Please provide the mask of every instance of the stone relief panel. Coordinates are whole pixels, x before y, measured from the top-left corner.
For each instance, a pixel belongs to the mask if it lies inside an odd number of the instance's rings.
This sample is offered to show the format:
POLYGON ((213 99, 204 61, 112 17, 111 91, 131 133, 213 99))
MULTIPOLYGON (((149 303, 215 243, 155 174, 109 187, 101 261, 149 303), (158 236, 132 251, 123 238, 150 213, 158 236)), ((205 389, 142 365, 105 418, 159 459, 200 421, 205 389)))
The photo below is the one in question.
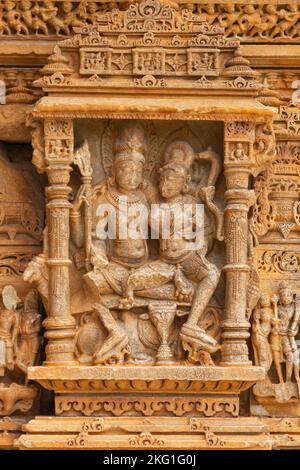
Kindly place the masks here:
POLYGON ((277 155, 275 161, 269 165, 266 171, 258 175, 254 181, 254 188, 256 196, 256 201, 252 209, 251 228, 254 244, 254 262, 259 276, 260 296, 252 315, 252 341, 255 363, 263 366, 267 374, 266 380, 256 385, 253 389, 253 396, 252 411, 261 414, 275 414, 285 413, 293 416, 297 407, 296 403, 300 396, 299 391, 299 270, 298 266, 299 238, 298 210, 299 200, 299 143, 295 140, 278 140, 276 149, 277 155))
POLYGON ((27 294, 22 301, 18 296, 15 288, 11 285, 6 285, 2 290, 1 299, 0 322, 0 415, 6 416, 16 412, 19 414, 31 410, 34 404, 36 409, 39 390, 38 386, 28 384, 27 373, 28 367, 40 363, 41 357, 41 344, 42 338, 40 333, 41 327, 41 318, 38 292, 32 288, 27 294))
MULTIPOLYGON (((223 201, 224 183, 221 176, 223 126, 219 123, 182 123, 151 122, 79 121, 75 125, 75 169, 71 175, 72 205, 70 220, 71 240, 70 251, 72 264, 70 270, 71 312, 76 319, 75 353, 79 363, 89 365, 134 363, 145 364, 170 364, 176 361, 213 365, 212 353, 218 361, 220 326, 224 304, 224 282, 220 275, 223 259, 223 201), (194 205, 198 202, 204 205, 204 244, 201 249, 193 251, 186 250, 184 240, 161 240, 158 232, 155 240, 127 238, 123 240, 118 232, 115 240, 102 240, 97 235, 97 226, 101 221, 96 214, 101 204, 109 205, 119 211, 123 195, 128 196, 128 209, 140 206, 150 208, 151 204, 194 205), (214 148, 208 146, 213 141, 214 148)), ((40 292, 46 309, 48 308, 48 282, 47 251, 30 262, 24 277, 34 284, 40 292)))
POLYGON ((22 275, 28 263, 34 255, 42 250, 42 233, 44 225, 44 179, 37 176, 30 161, 31 155, 30 148, 23 147, 18 145, 0 144, 0 164, 1 182, 0 205, 0 285, 3 286, 12 282, 19 284, 20 294, 26 293, 23 289, 22 275))
MULTIPOLYGON (((39 414, 40 389, 29 378, 54 393, 55 416, 37 418, 23 427, 23 436, 16 445, 21 447, 100 448, 103 444, 120 448, 163 447, 227 448, 299 446, 300 386, 299 365, 300 271, 299 147, 300 109, 288 105, 298 73, 291 51, 285 59, 275 57, 273 46, 299 43, 299 6, 292 2, 221 2, 191 3, 149 0, 110 3, 78 1, 2 1, 0 5, 0 36, 8 43, 49 45, 60 40, 46 64, 44 53, 37 53, 38 63, 22 52, 22 65, 14 66, 12 55, 7 57, 10 67, 0 67, 0 79, 5 81, 7 105, 0 119, 15 123, 17 113, 35 109, 28 117, 34 155, 23 145, 2 145, 0 153, 0 386, 0 424, 0 448, 9 430, 13 440, 21 433, 20 417, 39 414), (154 239, 121 236, 133 226, 142 232, 146 225, 133 225, 136 216, 154 205, 191 207, 191 228, 197 227, 196 208, 199 203, 204 206, 204 245, 195 250, 186 247, 187 233, 176 234, 174 215, 171 238, 164 239, 162 225, 147 217, 146 230, 156 232, 154 239), (165 111, 164 104, 145 116, 118 105, 110 113, 107 97, 118 100, 116 94, 155 100, 200 97, 185 115, 165 111), (98 235, 108 218, 98 210, 103 203, 112 206, 119 217, 115 236, 108 240, 98 235), (233 114, 213 114, 214 105, 220 108, 224 95, 232 97, 233 114), (269 105, 279 109, 276 120, 276 159, 262 172, 273 156, 275 139, 269 105), (273 45, 267 64, 261 48, 255 56, 248 52, 259 43, 273 45), (182 119, 204 119, 198 114, 207 97, 213 102, 203 122, 182 119), (29 163, 31 156, 38 173, 48 173, 48 186, 45 191, 44 176, 34 175, 29 163), (169 437, 161 429, 161 417, 167 418, 169 437), (69 105, 59 109, 56 96, 69 105), (70 430, 62 438, 62 425, 70 430), (251 386, 250 410, 247 396, 251 386), (131 220, 122 218, 131 211, 131 220), (123 121, 140 117, 143 121, 123 121)), ((30 142, 29 130, 20 134, 13 123, 1 138, 10 142, 30 142)), ((47 402, 47 414, 52 413, 53 403, 47 402)))
POLYGON ((21 415, 38 410, 39 387, 28 384, 27 371, 29 366, 41 363, 41 349, 42 339, 41 332, 42 310, 38 292, 32 288, 30 284, 22 279, 25 270, 31 260, 42 251, 42 243, 44 223, 44 178, 37 176, 30 161, 31 157, 31 149, 25 145, 7 144, 2 143, 0 147, 0 177, 1 181, 0 202, 0 285, 1 292, 0 313, 0 415, 5 416, 13 414, 21 415))
MULTIPOLYGON (((124 193, 130 195, 128 205, 159 203, 191 203, 197 195, 200 201, 208 201, 205 231, 208 246, 201 252, 187 253, 177 240, 173 247, 158 239, 155 243, 142 240, 116 240, 104 245, 96 236, 94 215, 91 213, 92 233, 90 251, 90 270, 83 275, 87 288, 97 303, 90 321, 82 319, 77 338, 78 357, 81 362, 86 358, 84 352, 84 339, 92 329, 91 322, 102 326, 102 333, 98 332, 98 344, 93 351, 92 360, 93 364, 104 364, 130 362, 157 364, 168 364, 188 357, 191 362, 203 364, 213 364, 210 354, 216 353, 219 348, 216 338, 219 334, 219 330, 223 303, 221 299, 212 298, 219 281, 220 271, 214 263, 207 260, 205 253, 213 252, 213 239, 217 236, 216 226, 223 223, 221 212, 213 201, 216 181, 220 174, 221 156, 206 145, 214 135, 217 140, 217 151, 221 151, 221 126, 207 124, 203 125, 169 124, 152 122, 144 124, 135 122, 124 124, 108 121, 98 132, 98 138, 91 139, 93 147, 98 146, 91 166, 94 170, 93 180, 99 184, 92 184, 93 212, 97 211, 97 205, 104 202, 116 206, 124 193), (191 315, 191 305, 194 301, 198 305, 191 315)), ((87 190, 87 169, 79 163, 82 185, 75 196, 71 213, 71 229, 78 247, 79 241, 78 206, 87 190)), ((89 126, 85 124, 80 126, 79 134, 84 135, 89 126)), ((82 216, 90 219, 89 208, 85 206, 87 213, 82 216)))

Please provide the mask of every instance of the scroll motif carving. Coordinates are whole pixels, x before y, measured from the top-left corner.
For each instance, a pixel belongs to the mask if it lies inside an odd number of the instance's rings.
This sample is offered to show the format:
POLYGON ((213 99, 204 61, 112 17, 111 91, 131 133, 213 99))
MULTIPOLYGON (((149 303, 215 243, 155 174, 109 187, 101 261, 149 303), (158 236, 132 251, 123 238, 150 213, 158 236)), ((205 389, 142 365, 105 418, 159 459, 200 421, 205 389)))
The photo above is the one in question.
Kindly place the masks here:
POLYGON ((238 416, 238 404, 235 398, 195 398, 191 396, 188 398, 179 398, 169 397, 148 399, 139 397, 132 398, 122 397, 123 398, 115 397, 112 399, 109 397, 99 397, 95 399, 88 397, 79 398, 71 397, 61 397, 56 399, 56 411, 58 415, 65 416, 69 413, 86 416, 157 416, 161 415, 178 416, 191 416, 195 415, 208 417, 219 416, 238 416))
POLYGON ((257 262, 258 266, 258 270, 265 273, 269 273, 283 275, 298 275, 300 272, 300 262, 298 253, 293 251, 273 250, 267 250, 262 252, 257 262))
POLYGON ((300 114, 296 104, 298 71, 299 7, 294 1, 215 1, 153 0, 115 1, 1 0, 0 5, 0 77, 8 89, 0 95, 7 103, 1 106, 0 199, 0 416, 15 416, 0 422, 0 448, 130 449, 194 449, 273 448, 300 447, 300 374, 299 347, 300 289, 300 221, 299 144, 300 114))
POLYGON ((159 447, 164 445, 164 440, 157 438, 153 435, 150 433, 141 433, 139 436, 135 437, 130 437, 129 440, 129 444, 130 446, 147 447, 151 447, 156 446, 154 447, 159 447))

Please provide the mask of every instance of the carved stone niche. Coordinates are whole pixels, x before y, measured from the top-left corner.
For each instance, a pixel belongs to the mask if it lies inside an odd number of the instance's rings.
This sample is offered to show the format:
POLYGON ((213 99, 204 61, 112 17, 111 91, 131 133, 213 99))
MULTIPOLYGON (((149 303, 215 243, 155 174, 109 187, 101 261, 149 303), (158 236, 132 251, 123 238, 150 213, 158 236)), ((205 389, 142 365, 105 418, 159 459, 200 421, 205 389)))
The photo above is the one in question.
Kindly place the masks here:
MULTIPOLYGON (((30 414, 39 412, 40 387, 35 384, 28 384, 27 374, 28 366, 41 364, 41 342, 42 338, 40 334, 42 310, 37 291, 27 282, 22 277, 28 264, 36 255, 42 251, 42 233, 44 222, 44 213, 43 178, 37 174, 30 160, 31 156, 30 146, 2 143, 0 147, 0 175, 1 183, 0 206, 0 353, 0 417, 13 416, 11 422, 2 420, 0 425, 8 424, 7 431, 20 431, 21 425, 19 419, 23 420, 30 414)), ((3 436, 3 445, 12 445, 11 439, 8 433, 7 439, 3 436)), ((11 437, 17 435, 12 432, 11 437)))
MULTIPOLYGON (((257 75, 242 56, 237 39, 226 39, 221 28, 207 24, 191 13, 182 12, 156 0, 144 0, 124 10, 99 15, 95 24, 73 29, 76 34, 56 47, 36 84, 47 94, 35 105, 30 121, 34 128, 34 160, 39 172, 47 172, 46 205, 46 224, 43 254, 33 259, 24 274, 40 292, 47 314, 45 322, 46 359, 41 367, 29 367, 28 377, 55 392, 56 421, 81 416, 82 427, 86 416, 142 418, 213 416, 231 417, 238 415, 238 394, 265 377, 264 368, 251 364, 247 343, 250 325, 247 316, 256 287, 249 244, 249 209, 255 200, 253 191, 249 189, 250 175, 258 175, 274 157, 275 144, 272 123, 274 111, 255 100, 258 90, 257 75), (178 239, 164 238, 158 225, 155 241, 118 236, 105 240, 99 236, 99 205, 108 202, 123 214, 124 207, 141 211, 153 204, 190 204, 193 216, 196 203, 204 206, 203 228, 205 244, 196 250, 186 249, 182 232, 178 239)), ((39 420, 29 423, 18 444, 23 447, 38 445, 43 426, 39 420)), ((118 229, 128 227, 128 219, 119 219, 118 229)), ((78 445, 67 436, 62 446, 78 445)))
POLYGON ((261 173, 254 179, 254 187, 256 195, 256 201, 252 208, 251 229, 254 239, 253 258, 259 279, 260 296, 252 314, 252 340, 255 363, 263 366, 266 371, 266 379, 252 388, 251 413, 262 416, 299 416, 300 381, 299 376, 299 290, 300 271, 299 266, 299 198, 300 194, 299 177, 299 121, 300 117, 298 107, 280 107, 275 126, 277 140, 275 160, 261 173))

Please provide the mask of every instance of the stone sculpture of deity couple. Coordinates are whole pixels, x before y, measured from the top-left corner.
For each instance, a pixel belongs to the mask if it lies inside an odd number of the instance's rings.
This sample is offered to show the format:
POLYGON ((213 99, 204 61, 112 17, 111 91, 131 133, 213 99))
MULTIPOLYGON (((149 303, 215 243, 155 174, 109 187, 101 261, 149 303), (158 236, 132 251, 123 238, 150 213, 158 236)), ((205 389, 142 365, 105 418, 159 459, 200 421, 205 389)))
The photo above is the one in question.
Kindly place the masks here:
POLYGON ((122 221, 129 226, 132 221, 128 216, 127 221, 120 212, 126 212, 135 207, 148 209, 152 203, 182 206, 189 203, 192 208, 191 226, 196 224, 195 213, 197 201, 205 203, 204 234, 213 222, 217 239, 222 240, 223 215, 213 202, 216 181, 221 169, 219 156, 211 149, 196 154, 189 142, 178 140, 171 142, 164 151, 162 167, 158 170, 159 183, 155 185, 144 179, 143 173, 147 151, 143 127, 133 120, 122 127, 115 142, 111 177, 98 186, 90 187, 91 169, 87 142, 74 154, 82 176, 82 183, 73 202, 70 225, 72 240, 78 248, 85 246, 88 261, 86 273, 83 277, 94 302, 93 308, 108 333, 94 357, 94 364, 122 363, 126 354, 131 355, 128 336, 116 321, 111 308, 112 296, 116 299, 113 308, 127 311, 142 304, 148 307, 149 316, 156 328, 160 341, 156 364, 168 364, 174 361, 168 343, 171 326, 179 304, 189 306, 188 316, 180 331, 179 336, 184 350, 188 351, 188 360, 202 364, 214 364, 210 355, 219 349, 218 342, 198 325, 207 305, 215 290, 220 276, 220 270, 206 258, 207 251, 212 240, 207 240, 200 249, 190 249, 183 230, 180 236, 171 231, 169 239, 162 238, 161 226, 158 227, 159 251, 158 259, 149 256, 149 242, 143 237, 121 237, 122 221), (210 169, 207 186, 191 190, 191 167, 195 160, 210 162, 210 169), (98 227, 104 222, 99 207, 114 207, 116 218, 115 237, 100 238, 98 227))

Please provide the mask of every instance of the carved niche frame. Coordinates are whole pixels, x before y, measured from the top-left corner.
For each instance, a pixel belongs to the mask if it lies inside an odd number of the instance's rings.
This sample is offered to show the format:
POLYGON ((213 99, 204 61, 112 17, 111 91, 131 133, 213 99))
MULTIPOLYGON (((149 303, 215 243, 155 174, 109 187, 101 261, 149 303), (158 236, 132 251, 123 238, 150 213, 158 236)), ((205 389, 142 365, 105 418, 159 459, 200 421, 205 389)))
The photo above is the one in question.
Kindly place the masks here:
POLYGON ((69 182, 74 153, 73 120, 78 119, 116 119, 220 121, 224 123, 224 173, 226 181, 225 204, 225 232, 226 264, 223 268, 226 279, 225 316, 222 326, 222 362, 219 367, 185 366, 148 368, 146 373, 149 380, 160 378, 206 381, 228 381, 235 384, 235 394, 264 377, 264 369, 251 365, 247 343, 250 325, 246 317, 246 287, 250 270, 247 257, 248 212, 253 200, 253 193, 250 188, 250 177, 259 173, 274 157, 275 139, 272 124, 275 110, 263 105, 256 99, 260 86, 247 60, 242 57, 238 40, 225 38, 222 28, 207 24, 187 10, 177 10, 160 0, 143 0, 124 11, 114 10, 99 16, 96 24, 74 29, 74 36, 60 42, 42 70, 43 76, 34 83, 42 88, 44 95, 35 106, 29 119, 33 135, 33 160, 39 172, 46 172, 48 176, 46 213, 48 230, 49 304, 48 315, 44 323, 47 338, 46 361, 42 366, 30 368, 28 377, 37 381, 47 388, 63 391, 63 379, 71 383, 69 390, 77 383, 91 379, 104 380, 138 380, 146 371, 125 366, 116 367, 113 378, 109 366, 79 366, 74 357, 75 322, 70 312, 69 285, 69 212, 71 207, 69 182), (236 151, 242 147, 243 151, 241 155, 236 151))

